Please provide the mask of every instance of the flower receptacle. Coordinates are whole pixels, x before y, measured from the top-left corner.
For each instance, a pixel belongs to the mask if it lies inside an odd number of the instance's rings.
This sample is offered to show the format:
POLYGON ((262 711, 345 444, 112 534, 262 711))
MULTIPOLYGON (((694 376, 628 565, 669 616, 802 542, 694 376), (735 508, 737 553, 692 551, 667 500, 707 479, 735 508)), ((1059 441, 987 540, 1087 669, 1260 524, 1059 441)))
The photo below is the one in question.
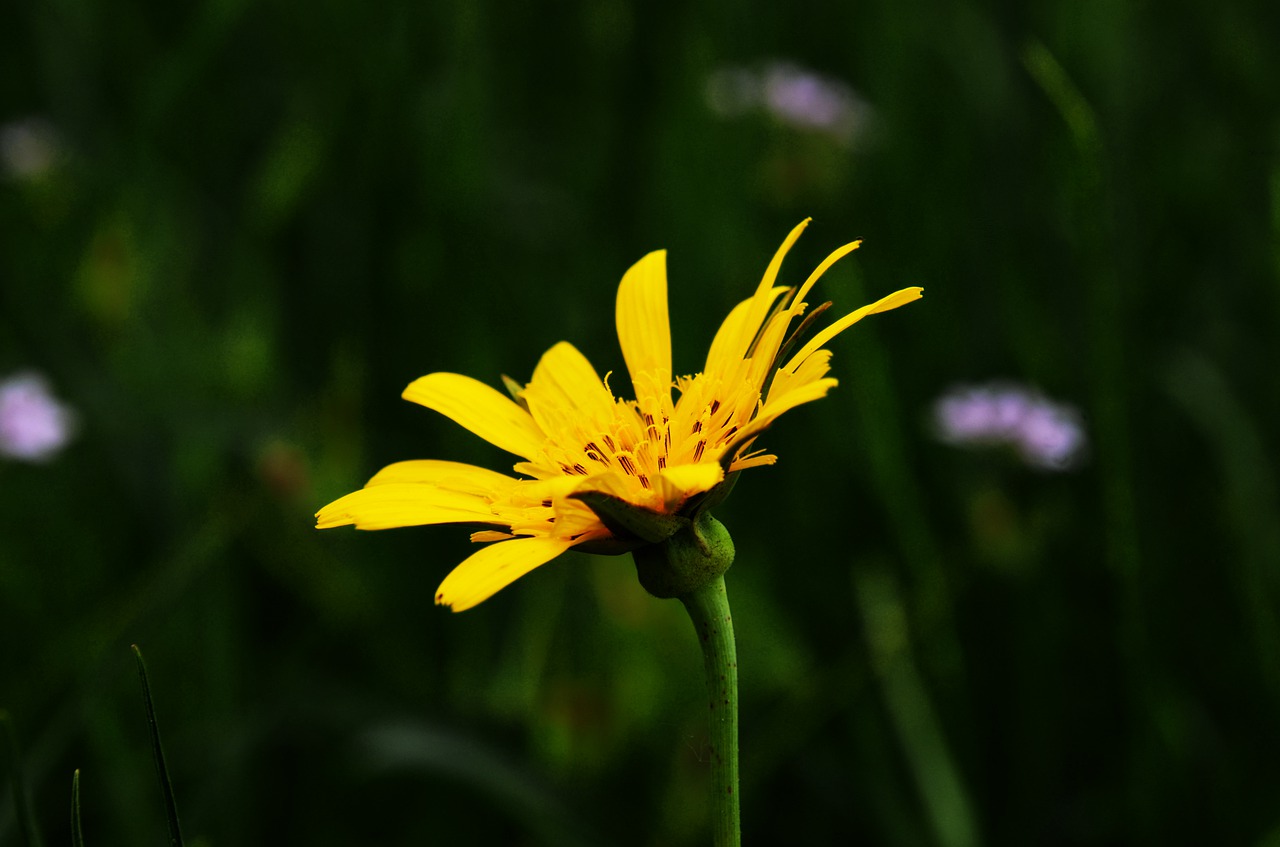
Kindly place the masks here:
POLYGON ((632 551, 640 583, 650 594, 663 599, 681 597, 701 588, 723 574, 732 564, 735 552, 733 541, 726 528, 707 512, 702 512, 696 519, 660 543, 646 545, 632 551))

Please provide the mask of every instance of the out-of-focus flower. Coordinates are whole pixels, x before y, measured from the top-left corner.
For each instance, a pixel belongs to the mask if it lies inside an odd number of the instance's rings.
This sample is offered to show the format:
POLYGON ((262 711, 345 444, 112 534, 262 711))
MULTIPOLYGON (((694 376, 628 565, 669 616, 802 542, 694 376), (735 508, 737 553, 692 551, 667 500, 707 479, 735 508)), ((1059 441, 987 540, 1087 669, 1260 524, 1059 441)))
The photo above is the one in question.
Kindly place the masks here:
POLYGON ((951 390, 936 401, 933 417, 938 438, 947 443, 960 446, 1011 446, 1028 465, 1044 470, 1066 470, 1076 465, 1084 452, 1086 439, 1079 413, 1071 406, 1054 402, 1033 390, 1009 383, 993 383, 981 386, 963 386, 951 390))
POLYGON ((474 606, 520 577, 574 547, 594 552, 620 553, 662 544, 727 496, 738 471, 774 463, 776 457, 753 447, 758 437, 785 411, 824 397, 837 381, 828 375, 831 353, 822 346, 865 316, 893 309, 920 298, 921 288, 906 288, 850 313, 805 340, 825 306, 805 315, 808 292, 831 265, 858 246, 856 241, 833 251, 798 290, 775 285, 782 260, 808 222, 796 226, 772 260, 753 296, 733 308, 713 340, 702 372, 689 377, 673 375, 665 251, 650 252, 626 273, 618 289, 615 317, 620 344, 637 400, 619 399, 582 353, 563 341, 543 355, 528 386, 506 380, 510 398, 473 378, 451 373, 432 373, 411 383, 403 397, 438 411, 493 444, 522 458, 513 468, 520 478, 457 462, 426 460, 401 462, 382 469, 365 487, 322 508, 317 515, 319 528, 353 525, 366 529, 452 523, 481 523, 493 528, 471 535, 485 546, 456 567, 439 587, 435 601, 459 611, 474 606))
POLYGON ((299 446, 277 437, 261 447, 257 454, 255 466, 259 479, 270 492, 283 499, 292 500, 311 490, 310 474, 305 455, 299 446))
POLYGON ((59 144, 58 133, 48 121, 42 118, 32 117, 0 125, 0 170, 9 176, 20 179, 36 179, 52 168, 59 154, 59 144))
POLYGON ((19 460, 37 462, 48 460, 66 444, 72 435, 74 420, 72 412, 53 397, 46 380, 38 374, 22 373, 0 382, 0 455, 19 460))
POLYGON ((723 117, 737 117, 755 111, 763 111, 782 123, 803 130, 821 132, 846 145, 851 144, 866 125, 870 116, 870 106, 845 83, 820 75, 789 62, 770 62, 756 70, 738 66, 721 68, 710 75, 706 87, 706 96, 709 107, 723 117))

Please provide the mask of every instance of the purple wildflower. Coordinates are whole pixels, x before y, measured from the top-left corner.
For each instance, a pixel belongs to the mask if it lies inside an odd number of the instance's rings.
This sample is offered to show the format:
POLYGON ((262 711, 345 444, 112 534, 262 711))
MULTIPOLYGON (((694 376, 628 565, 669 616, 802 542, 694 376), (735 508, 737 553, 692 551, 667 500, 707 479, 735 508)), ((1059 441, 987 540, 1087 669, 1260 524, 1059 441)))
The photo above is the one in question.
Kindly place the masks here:
POLYGON ((49 459, 66 444, 72 433, 73 417, 71 411, 52 396, 47 381, 37 373, 22 373, 0 382, 0 456, 31 462, 41 462, 49 459))
POLYGON ((1013 448, 1028 465, 1045 470, 1065 470, 1075 465, 1084 451, 1085 437, 1079 413, 1072 407, 1051 401, 1037 392, 1017 385, 996 383, 983 386, 972 386, 953 389, 939 399, 934 406, 934 425, 939 438, 947 443, 959 446, 1008 446, 1013 448))
POLYGON ((0 125, 0 171, 19 179, 37 179, 52 168, 60 154, 58 133, 46 119, 33 117, 0 125))
POLYGON ((845 118, 852 98, 844 86, 788 64, 776 64, 768 68, 764 76, 764 101, 774 115, 788 123, 834 131, 845 118))
POLYGON ((706 90, 708 104, 713 111, 725 117, 737 117, 758 109, 766 112, 782 123, 800 129, 825 133, 844 144, 850 144, 866 122, 870 108, 844 83, 817 74, 787 62, 772 62, 755 71, 739 66, 729 66, 716 71, 709 77, 706 90))

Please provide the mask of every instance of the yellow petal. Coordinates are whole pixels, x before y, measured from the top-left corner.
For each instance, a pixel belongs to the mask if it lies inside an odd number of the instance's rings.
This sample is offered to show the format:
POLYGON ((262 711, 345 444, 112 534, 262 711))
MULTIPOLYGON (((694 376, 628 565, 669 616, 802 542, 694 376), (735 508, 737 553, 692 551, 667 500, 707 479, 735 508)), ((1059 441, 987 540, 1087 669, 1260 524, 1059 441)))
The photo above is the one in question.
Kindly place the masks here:
POLYGON ((562 497, 554 501, 555 531, 558 536, 576 536, 586 533, 599 534, 603 527, 599 518, 594 512, 581 501, 570 497, 562 497))
POLYGON ((556 433, 562 428, 564 417, 583 423, 595 423, 601 427, 612 419, 615 403, 611 393, 585 356, 572 345, 561 341, 543 355, 522 395, 535 421, 544 432, 556 433), (588 421, 581 421, 584 413, 588 421))
POLYGON ((658 491, 662 495, 668 510, 677 508, 690 496, 708 491, 723 480, 723 470, 719 464, 714 462, 677 465, 664 469, 659 476, 658 491))
POLYGON ((777 355, 788 333, 794 315, 800 314, 802 304, 795 304, 790 308, 774 315, 760 331, 748 365, 744 370, 746 383, 758 390, 764 383, 768 374, 776 368, 777 355))
POLYGON ((317 527, 321 529, 353 524, 359 529, 372 530, 434 524, 474 522, 502 525, 508 522, 494 514, 483 498, 430 485, 391 483, 365 488, 344 496, 322 508, 317 514, 317 527))
POLYGON ((541 479, 521 481, 520 486, 520 493, 522 497, 526 497, 540 501, 548 499, 556 500, 565 497, 582 486, 592 478, 575 475, 567 475, 562 474, 541 479))
POLYGON ((750 335, 738 350, 733 351, 733 358, 741 358, 746 355, 747 349, 757 330, 768 315, 772 304, 770 293, 774 287, 784 258, 812 219, 806 218, 791 231, 771 260, 752 300, 752 304, 743 324, 750 335))
POLYGON ((529 537, 497 542, 474 553, 455 568, 440 585, 436 597, 436 603, 449 606, 456 612, 466 610, 485 600, 520 577, 560 555, 575 544, 575 540, 556 538, 529 537))
POLYGON ((830 390, 838 384, 835 378, 824 378, 794 387, 775 398, 771 398, 771 402, 762 407, 759 418, 747 430, 751 430, 758 421, 763 424, 762 428, 769 425, 784 413, 800 405, 825 397, 830 390))
MULTIPOLYGON (((752 297, 737 304, 721 325, 711 345, 703 372, 709 374, 724 375, 742 359, 751 341, 755 336, 759 328, 759 322, 749 327, 747 322, 753 310, 757 298, 752 297)), ((778 286, 767 290, 763 313, 767 315, 778 297, 788 289, 778 286)))
MULTIPOLYGON (((769 402, 761 407, 760 413, 745 427, 734 435, 733 441, 727 446, 730 451, 740 449, 743 444, 756 437, 771 425, 776 419, 789 410, 798 406, 824 397, 838 382, 833 377, 804 383, 789 387, 780 394, 771 389, 769 402)), ((782 379, 786 377, 786 373, 780 372, 775 379, 782 379)), ((735 470, 741 467, 734 465, 735 470)))
POLYGON ((489 442, 516 455, 531 459, 539 453, 545 437, 529 413, 506 396, 485 384, 467 376, 450 373, 434 373, 420 378, 409 385, 402 396, 406 399, 437 411, 489 442))
POLYGON ((664 386, 669 399, 672 359, 667 291, 666 250, 660 250, 648 254, 627 271, 619 286, 616 302, 616 322, 619 341, 628 370, 637 389, 637 400, 647 408, 646 398, 639 396, 641 375, 647 375, 653 386, 664 386))
POLYGON ((474 543, 485 543, 505 540, 509 540, 515 537, 511 533, 502 531, 492 530, 484 530, 471 533, 470 540, 474 543))
POLYGON ((764 400, 763 413, 768 413, 769 409, 790 392, 822 379, 830 371, 831 350, 819 350, 810 355, 805 361, 800 364, 794 373, 781 368, 776 371, 769 391, 764 400))
POLYGON ((453 491, 479 495, 495 496, 516 484, 519 480, 485 468, 463 463, 439 460, 413 460, 394 463, 384 468, 366 483, 366 487, 385 484, 410 483, 435 485, 453 491))
POLYGON ((781 314, 761 333, 761 324, 769 315, 777 296, 788 288, 775 286, 765 290, 764 283, 775 283, 783 258, 808 224, 807 218, 793 230, 775 255, 760 287, 752 298, 738 305, 725 320, 712 343, 704 372, 724 374, 745 356, 750 345, 757 335, 762 335, 753 356, 757 366, 747 380, 753 384, 762 382, 764 373, 771 366, 792 319, 803 312, 804 299, 817 281, 840 259, 860 246, 860 240, 846 244, 829 254, 812 273, 793 298, 790 307, 781 314))
POLYGON ((762 451, 734 461, 730 467, 730 472, 739 472, 750 468, 768 466, 775 464, 777 460, 776 456, 771 454, 767 454, 762 451))
POLYGON ((596 491, 626 501, 640 507, 660 511, 663 505, 662 500, 654 490, 643 486, 636 477, 610 470, 584 477, 568 477, 579 482, 574 488, 573 492, 596 491))
POLYGON ((859 248, 862 241, 858 240, 842 246, 831 253, 812 273, 798 291, 794 301, 798 304, 802 302, 816 282, 840 259, 849 253, 859 248))
POLYGON ((808 357, 841 332, 868 315, 891 310, 920 298, 923 289, 918 286, 900 290, 877 301, 854 311, 816 334, 785 366, 786 371, 794 373, 808 357))
POLYGON ((860 246, 861 241, 854 241, 837 249, 827 256, 812 273, 791 299, 789 307, 774 317, 762 331, 752 356, 753 365, 748 376, 748 382, 754 385, 762 384, 769 370, 776 366, 775 360, 782 345, 787 337, 794 319, 803 314, 807 305, 805 299, 818 280, 840 259, 860 246))

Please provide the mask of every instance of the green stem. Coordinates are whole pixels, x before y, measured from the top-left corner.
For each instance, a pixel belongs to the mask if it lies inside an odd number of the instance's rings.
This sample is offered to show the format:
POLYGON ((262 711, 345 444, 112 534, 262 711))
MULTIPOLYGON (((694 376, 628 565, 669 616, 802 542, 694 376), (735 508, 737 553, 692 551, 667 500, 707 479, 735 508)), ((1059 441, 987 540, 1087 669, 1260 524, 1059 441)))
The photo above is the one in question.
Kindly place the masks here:
POLYGON ((712 771, 713 831, 715 847, 737 847, 741 844, 738 766, 738 693, 736 652, 732 621, 723 575, 719 575, 703 586, 679 597, 693 621, 702 648, 709 699, 710 760, 712 771))

